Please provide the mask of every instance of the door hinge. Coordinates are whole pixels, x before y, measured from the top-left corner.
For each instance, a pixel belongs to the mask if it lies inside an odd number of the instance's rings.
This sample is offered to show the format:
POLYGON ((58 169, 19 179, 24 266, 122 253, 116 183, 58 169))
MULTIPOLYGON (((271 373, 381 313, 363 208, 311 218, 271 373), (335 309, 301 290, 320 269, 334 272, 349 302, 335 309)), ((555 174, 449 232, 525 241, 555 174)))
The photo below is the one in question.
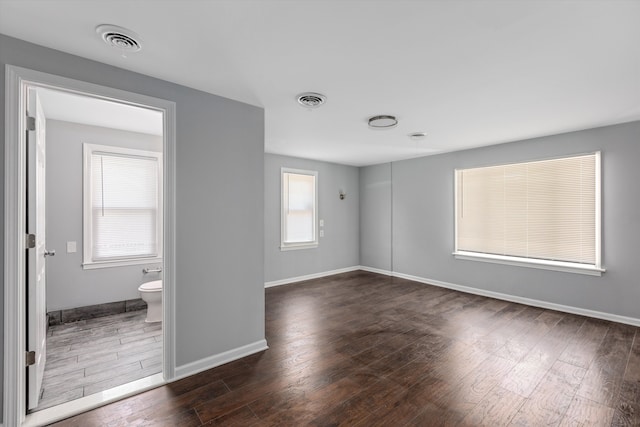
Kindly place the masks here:
POLYGON ((29 351, 25 352, 25 366, 30 366, 35 364, 36 362, 36 355, 35 351, 29 351))
POLYGON ((33 234, 27 234, 25 237, 25 243, 26 249, 31 249, 36 247, 36 236, 33 234))
POLYGON ((36 121, 35 117, 26 116, 26 127, 27 131, 35 131, 36 129, 36 121))

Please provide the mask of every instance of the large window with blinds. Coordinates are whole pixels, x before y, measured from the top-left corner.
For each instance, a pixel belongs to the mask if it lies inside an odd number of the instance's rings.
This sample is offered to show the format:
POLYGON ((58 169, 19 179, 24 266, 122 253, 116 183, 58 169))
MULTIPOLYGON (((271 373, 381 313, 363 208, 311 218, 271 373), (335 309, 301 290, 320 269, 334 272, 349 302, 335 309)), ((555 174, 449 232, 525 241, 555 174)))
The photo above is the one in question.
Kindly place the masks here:
POLYGON ((601 207, 600 188, 600 152, 553 159, 466 169, 455 170, 455 253, 457 258, 482 260, 550 269, 599 275, 602 271, 600 248, 600 211, 601 207))
POLYGON ((84 228, 83 251, 85 268, 144 263, 162 261, 162 153, 88 144, 84 144, 84 228))
POLYGON ((318 173, 315 171, 281 168, 281 200, 282 204, 281 215, 281 250, 314 248, 318 246, 317 231, 317 181, 318 173))

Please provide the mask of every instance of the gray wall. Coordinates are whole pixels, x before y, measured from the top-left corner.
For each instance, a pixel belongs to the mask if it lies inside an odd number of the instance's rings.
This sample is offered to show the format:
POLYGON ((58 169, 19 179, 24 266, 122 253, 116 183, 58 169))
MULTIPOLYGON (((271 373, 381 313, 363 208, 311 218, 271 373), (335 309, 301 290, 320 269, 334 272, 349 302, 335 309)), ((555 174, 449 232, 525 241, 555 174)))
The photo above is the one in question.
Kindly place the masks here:
POLYGON ((142 275, 143 267, 160 267, 161 264, 148 263, 144 265, 105 268, 86 270, 82 268, 83 254, 83 143, 87 143, 162 152, 162 137, 158 136, 54 120, 47 120, 47 207, 46 211, 47 231, 47 248, 56 250, 56 256, 47 260, 47 311, 51 311, 124 300, 139 298, 138 286, 143 282, 160 278, 157 274, 142 275), (77 253, 66 253, 66 241, 75 241, 77 245, 77 253))
POLYGON ((388 271, 392 271, 391 260, 391 241, 392 237, 391 222, 391 206, 392 188, 391 163, 377 165, 361 168, 360 173, 360 265, 388 271))
MULTIPOLYGON (((635 187, 640 181, 640 168, 636 165, 640 155, 640 122, 624 124, 445 154, 392 163, 393 179, 393 262, 392 269, 397 272, 459 285, 640 319, 640 288, 637 276, 637 243, 640 238, 640 196, 635 187), (454 169, 590 152, 602 150, 603 220, 603 264, 608 270, 600 277, 454 259, 452 255, 454 222, 454 169)), ((362 234, 377 232, 379 226, 363 226, 362 234)), ((367 185, 365 180, 371 167, 367 167, 361 175, 362 185, 367 185)), ((385 210, 389 208, 382 199, 379 207, 373 209, 385 210)), ((381 247, 377 256, 384 257, 387 248, 381 247)))
MULTIPOLYGON (((264 111, 259 108, 25 42, 0 35, 0 81, 5 80, 5 63, 173 101, 177 110, 176 146, 176 312, 176 360, 178 366, 264 339, 263 239, 264 233, 264 111)), ((0 134, 4 134, 4 83, 0 87, 0 134)), ((4 150, 0 150, 0 175, 2 179, 0 190, 4 198, 4 150)))
POLYGON ((264 186, 265 196, 265 281, 269 282, 359 265, 359 169, 355 167, 269 154, 265 154, 264 186), (281 176, 281 167, 285 167, 318 171, 318 210, 319 218, 324 220, 324 237, 319 238, 318 248, 283 251, 279 250, 281 235, 281 176), (344 200, 339 199, 339 189, 344 189, 347 194, 344 200))

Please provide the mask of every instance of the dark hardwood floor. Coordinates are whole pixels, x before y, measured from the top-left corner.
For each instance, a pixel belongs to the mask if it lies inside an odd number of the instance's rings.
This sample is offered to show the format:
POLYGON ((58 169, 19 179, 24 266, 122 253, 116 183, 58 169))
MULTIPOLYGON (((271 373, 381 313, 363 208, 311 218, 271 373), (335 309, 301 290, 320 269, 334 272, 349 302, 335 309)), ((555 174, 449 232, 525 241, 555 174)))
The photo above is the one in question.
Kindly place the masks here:
POLYGON ((57 426, 198 426, 202 425, 275 426, 332 425, 381 426, 481 425, 640 426, 640 332, 636 327, 501 301, 430 286, 406 280, 359 271, 266 290, 266 321, 268 350, 60 422, 57 426))

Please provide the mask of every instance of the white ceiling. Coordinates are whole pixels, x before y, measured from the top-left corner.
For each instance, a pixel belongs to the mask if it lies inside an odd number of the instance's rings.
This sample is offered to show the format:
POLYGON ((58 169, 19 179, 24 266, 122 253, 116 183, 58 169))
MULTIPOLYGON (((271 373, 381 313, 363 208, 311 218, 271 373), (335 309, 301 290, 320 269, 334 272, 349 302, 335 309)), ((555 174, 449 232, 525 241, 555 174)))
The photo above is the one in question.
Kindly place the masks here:
POLYGON ((265 151, 355 165, 371 164, 594 127, 640 119, 640 1, 359 1, 355 0, 233 1, 0 0, 0 33, 266 108, 265 151), (144 49, 123 59, 118 51, 105 45, 93 29, 105 23, 127 27, 141 36, 144 49), (329 98, 324 106, 311 112, 297 105, 294 96, 303 91, 321 92, 329 98), (392 130, 374 131, 367 129, 366 118, 380 114, 395 114, 400 124, 392 130), (407 134, 418 131, 428 132, 426 140, 418 142, 408 139, 407 134))
POLYGON ((161 112, 144 108, 124 104, 50 89, 38 88, 37 90, 47 119, 51 119, 117 129, 155 135, 162 135, 163 129, 163 117, 161 112))

